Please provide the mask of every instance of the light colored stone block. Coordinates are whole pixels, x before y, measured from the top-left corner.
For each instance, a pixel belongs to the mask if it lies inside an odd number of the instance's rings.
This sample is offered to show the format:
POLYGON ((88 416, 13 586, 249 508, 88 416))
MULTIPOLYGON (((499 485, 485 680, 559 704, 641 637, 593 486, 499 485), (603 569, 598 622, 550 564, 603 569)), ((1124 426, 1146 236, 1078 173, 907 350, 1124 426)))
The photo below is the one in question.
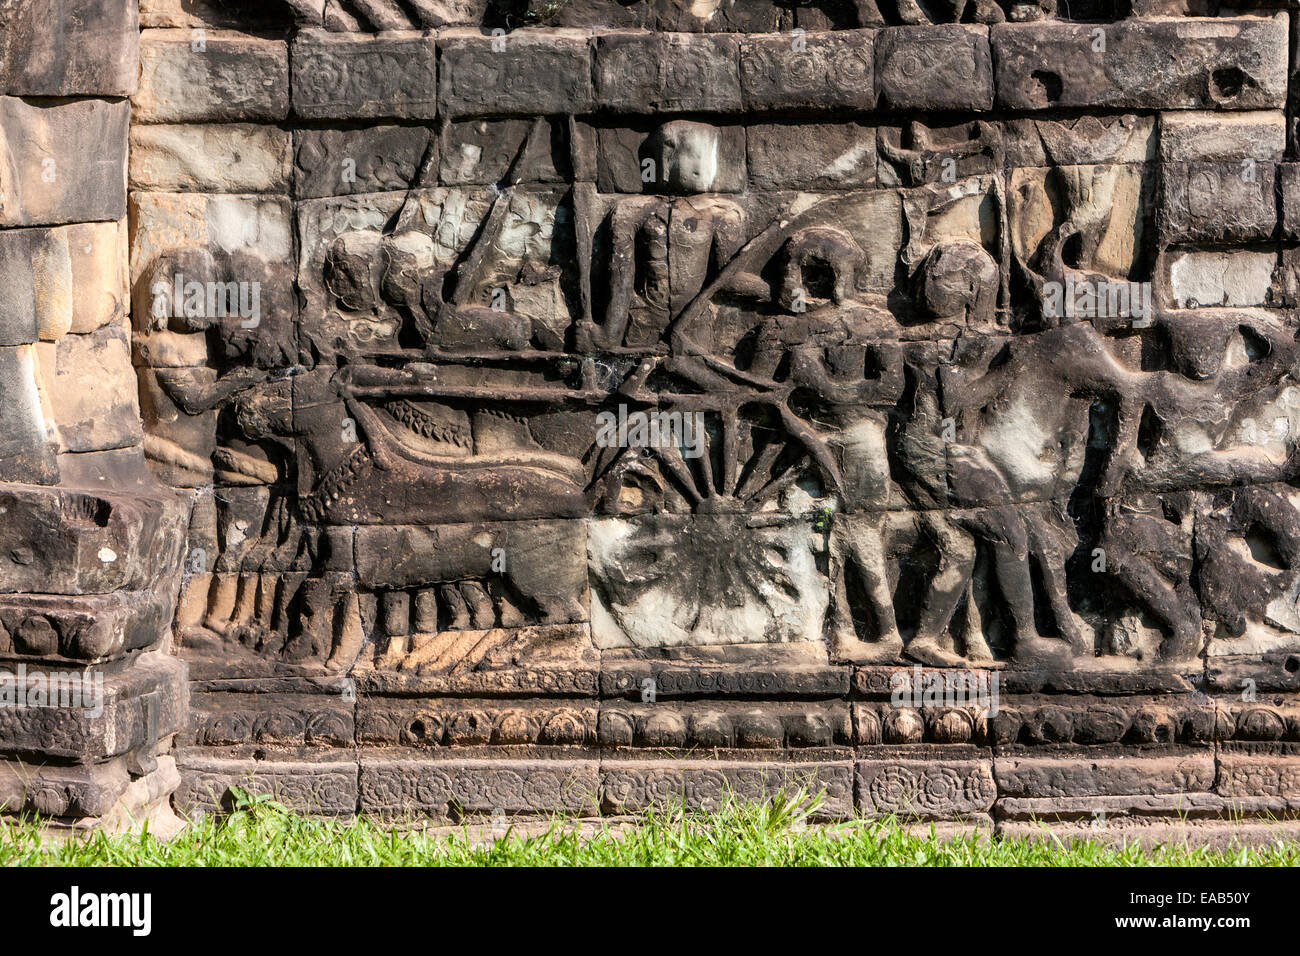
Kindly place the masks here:
POLYGON ((291 166, 291 138, 289 133, 276 127, 241 124, 225 125, 181 125, 135 126, 131 133, 130 183, 132 188, 173 192, 259 193, 288 191, 291 166))
POLYGON ((1286 141, 1285 114, 1280 111, 1251 111, 1237 112, 1163 112, 1160 121, 1160 158, 1167 162, 1254 160, 1258 162, 1276 162, 1282 159, 1286 141))
POLYGON ((98 451, 132 446, 143 440, 137 396, 135 372, 130 362, 130 346, 125 327, 115 324, 85 335, 66 335, 56 343, 44 343, 37 345, 41 380, 57 425, 61 451, 76 452, 98 451))
POLYGON ((131 113, 126 103, 99 100, 63 101, 27 101, 12 97, 0 97, 0 228, 121 219, 125 214, 125 173, 127 157, 127 129, 131 113))
POLYGON ((1247 250, 1226 251, 1193 251, 1174 254, 1169 265, 1169 284, 1174 306, 1178 308, 1192 308, 1210 306, 1256 306, 1266 303, 1277 259, 1275 253, 1247 250))
POLYGON ((280 121, 287 117, 289 108, 289 74, 287 45, 283 42, 222 31, 210 31, 200 35, 184 29, 144 30, 141 42, 141 77, 139 90, 133 100, 137 123, 220 122, 242 120, 280 121))

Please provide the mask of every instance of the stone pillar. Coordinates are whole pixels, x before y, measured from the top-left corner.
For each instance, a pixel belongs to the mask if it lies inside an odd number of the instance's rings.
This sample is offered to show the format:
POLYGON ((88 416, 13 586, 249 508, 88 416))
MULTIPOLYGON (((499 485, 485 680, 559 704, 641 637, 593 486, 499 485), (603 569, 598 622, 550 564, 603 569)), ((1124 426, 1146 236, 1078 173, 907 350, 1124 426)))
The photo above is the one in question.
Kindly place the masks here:
POLYGON ((174 822, 168 799, 178 780, 169 749, 188 712, 185 665, 169 653, 170 628, 180 576, 188 503, 155 481, 145 466, 128 312, 126 176, 130 103, 140 73, 137 0, 0 0, 0 425, 0 811, 46 814, 57 828, 137 825, 148 817, 155 832, 174 822))

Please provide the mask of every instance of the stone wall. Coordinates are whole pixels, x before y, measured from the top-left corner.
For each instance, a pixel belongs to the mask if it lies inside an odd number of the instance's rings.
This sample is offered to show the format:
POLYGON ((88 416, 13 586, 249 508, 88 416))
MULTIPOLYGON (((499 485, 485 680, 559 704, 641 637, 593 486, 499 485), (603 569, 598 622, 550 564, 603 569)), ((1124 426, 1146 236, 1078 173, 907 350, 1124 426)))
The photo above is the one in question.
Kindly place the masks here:
POLYGON ((9 812, 32 810, 58 818, 59 826, 137 824, 147 817, 163 832, 170 822, 169 795, 179 783, 171 742, 187 720, 186 667, 169 649, 189 503, 154 480, 146 466, 131 350, 127 264, 127 166, 130 96, 136 91, 139 28, 135 4, 117 0, 6 0, 0 4, 0 407, 0 804, 9 812))
MULTIPOLYGON (((237 784, 324 814, 622 813, 677 796, 707 807, 729 789, 755 798, 784 785, 825 788, 827 814, 894 812, 1020 833, 1048 820, 1067 833, 1267 835, 1289 828, 1300 793, 1300 538, 1296 179, 1293 31, 1284 4, 1226 11, 1199 2, 973 3, 391 0, 141 1, 86 4, 45 0, 70 39, 14 48, 32 29, 11 18, 4 35, 2 267, 22 290, 2 311, 5 402, 0 477, 34 517, 0 529, 42 572, 5 567, 0 588, 40 626, 3 619, 17 660, 74 658, 59 613, 93 625, 125 684, 166 670, 149 747, 183 724, 182 661, 193 697, 176 748, 181 810, 217 809, 237 784), (138 531, 114 539, 111 515, 139 515, 138 531), (115 577, 90 558, 102 546, 123 557, 115 577), (122 190, 129 111, 129 202, 122 190)), ((139 778, 138 754, 64 752, 36 733, 3 749, 40 754, 139 778)))

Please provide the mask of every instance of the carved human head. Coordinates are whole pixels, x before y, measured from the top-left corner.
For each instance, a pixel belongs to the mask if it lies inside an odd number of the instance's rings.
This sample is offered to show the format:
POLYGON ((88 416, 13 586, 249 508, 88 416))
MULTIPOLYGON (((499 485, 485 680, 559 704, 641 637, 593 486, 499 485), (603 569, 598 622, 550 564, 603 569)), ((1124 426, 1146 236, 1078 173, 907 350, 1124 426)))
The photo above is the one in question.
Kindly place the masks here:
POLYGON ((932 319, 955 319, 976 322, 991 322, 994 317, 1000 275, 996 261, 980 244, 970 239, 959 238, 938 242, 926 255, 915 278, 915 298, 918 307, 923 314, 932 319))
POLYGON ((702 123, 680 120, 675 120, 661 125, 652 138, 654 156, 660 170, 661 191, 683 195, 708 192, 714 189, 720 169, 720 132, 717 127, 702 123))

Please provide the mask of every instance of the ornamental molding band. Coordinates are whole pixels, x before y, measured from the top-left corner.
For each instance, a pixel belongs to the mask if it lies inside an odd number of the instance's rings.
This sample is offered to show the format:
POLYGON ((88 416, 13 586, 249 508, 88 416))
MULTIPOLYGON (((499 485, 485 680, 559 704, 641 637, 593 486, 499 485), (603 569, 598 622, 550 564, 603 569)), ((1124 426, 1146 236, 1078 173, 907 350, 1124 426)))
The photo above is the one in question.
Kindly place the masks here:
POLYGON ((177 827, 181 816, 228 807, 231 786, 268 792, 302 812, 337 816, 616 815, 678 799, 701 808, 796 787, 825 791, 825 816, 893 814, 1000 832, 1226 841, 1300 833, 1300 100, 1292 3, 1264 0, 1221 10, 1215 0, 231 0, 0 0, 0 685, 0 811, 43 813, 55 828, 177 827))

